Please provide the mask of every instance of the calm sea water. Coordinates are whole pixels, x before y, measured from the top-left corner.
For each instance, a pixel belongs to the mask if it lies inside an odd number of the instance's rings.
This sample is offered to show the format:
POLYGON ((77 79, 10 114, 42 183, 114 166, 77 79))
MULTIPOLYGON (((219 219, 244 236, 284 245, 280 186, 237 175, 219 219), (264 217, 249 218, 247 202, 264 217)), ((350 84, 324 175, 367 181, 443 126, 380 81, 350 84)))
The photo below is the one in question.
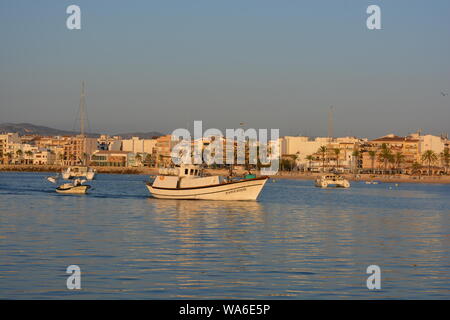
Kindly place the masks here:
POLYGON ((54 185, 45 180, 46 173, 0 173, 0 298, 26 299, 117 299, 199 298, 210 299, 234 298, 285 299, 401 298, 410 299, 450 299, 450 185, 387 184, 373 185, 354 183, 350 189, 315 189, 310 181, 295 181, 279 180, 267 182, 258 202, 225 202, 162 200, 150 198, 144 184, 145 176, 131 175, 99 175, 89 195, 62 195, 54 193, 54 185), (382 274, 381 291, 371 291, 366 288, 366 267, 373 264, 380 266, 382 274), (81 291, 71 291, 66 288, 66 267, 73 264, 81 268, 81 291))

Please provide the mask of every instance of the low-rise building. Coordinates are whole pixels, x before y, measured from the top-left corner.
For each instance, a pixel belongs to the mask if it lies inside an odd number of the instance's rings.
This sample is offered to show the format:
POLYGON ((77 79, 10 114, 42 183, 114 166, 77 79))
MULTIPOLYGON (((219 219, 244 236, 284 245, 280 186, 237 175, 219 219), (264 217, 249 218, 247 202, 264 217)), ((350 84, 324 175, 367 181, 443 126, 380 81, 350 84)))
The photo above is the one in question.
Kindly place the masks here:
POLYGON ((97 149, 100 150, 121 151, 122 149, 122 141, 120 137, 119 136, 115 136, 111 137, 108 135, 102 135, 97 139, 98 145, 97 149))
POLYGON ((132 162, 134 158, 134 154, 130 152, 122 151, 98 150, 93 153, 91 157, 90 165, 97 166, 125 167, 130 166, 130 162, 132 162))
POLYGON ((36 165, 54 165, 56 162, 56 156, 54 152, 50 150, 39 150, 33 153, 33 164, 36 165))

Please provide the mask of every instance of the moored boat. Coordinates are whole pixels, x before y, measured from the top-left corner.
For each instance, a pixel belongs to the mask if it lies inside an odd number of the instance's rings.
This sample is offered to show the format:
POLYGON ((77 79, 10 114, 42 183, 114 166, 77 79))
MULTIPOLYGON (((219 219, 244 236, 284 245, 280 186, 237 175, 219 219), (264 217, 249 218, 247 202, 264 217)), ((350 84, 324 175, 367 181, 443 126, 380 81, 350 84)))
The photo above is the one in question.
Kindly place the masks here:
POLYGON ((315 186, 317 187, 326 188, 330 186, 336 187, 349 188, 350 184, 348 180, 338 175, 334 174, 327 174, 329 175, 324 175, 315 180, 315 186))
POLYGON ((73 166, 69 167, 61 173, 63 179, 68 180, 75 178, 83 177, 87 179, 88 180, 92 180, 95 178, 96 170, 90 167, 86 166, 73 166))
POLYGON ((256 200, 268 179, 267 176, 260 177, 248 176, 242 179, 234 179, 217 176, 203 176, 201 168, 191 165, 184 165, 180 167, 160 170, 160 174, 156 176, 153 182, 147 182, 147 188, 154 198, 171 199, 211 200, 256 200))

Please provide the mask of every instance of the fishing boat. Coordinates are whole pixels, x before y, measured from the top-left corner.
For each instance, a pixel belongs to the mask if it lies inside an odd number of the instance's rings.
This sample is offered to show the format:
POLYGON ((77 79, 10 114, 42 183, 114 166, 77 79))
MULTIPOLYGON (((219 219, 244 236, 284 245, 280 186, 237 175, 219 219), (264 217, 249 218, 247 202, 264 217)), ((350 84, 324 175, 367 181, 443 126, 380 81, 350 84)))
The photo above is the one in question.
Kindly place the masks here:
POLYGON ((240 179, 218 176, 207 176, 203 174, 203 170, 199 167, 194 165, 182 165, 179 167, 161 169, 152 182, 147 182, 146 186, 153 197, 163 199, 180 199, 203 200, 256 200, 268 179, 268 176, 258 177, 252 175, 248 175, 240 179))
POLYGON ((324 175, 320 177, 315 180, 315 186, 317 187, 326 188, 330 186, 337 187, 345 188, 349 188, 350 184, 348 180, 338 175, 334 174, 327 174, 329 175, 324 175))
POLYGON ((76 178, 80 178, 82 177, 87 179, 88 180, 92 180, 94 179, 96 174, 96 170, 90 167, 86 166, 72 166, 62 171, 61 175, 62 175, 63 179, 68 180, 76 178))
POLYGON ((74 179, 73 183, 67 183, 63 184, 56 188, 56 192, 58 193, 71 194, 86 194, 88 189, 92 188, 91 187, 90 185, 84 185, 85 180, 74 179))

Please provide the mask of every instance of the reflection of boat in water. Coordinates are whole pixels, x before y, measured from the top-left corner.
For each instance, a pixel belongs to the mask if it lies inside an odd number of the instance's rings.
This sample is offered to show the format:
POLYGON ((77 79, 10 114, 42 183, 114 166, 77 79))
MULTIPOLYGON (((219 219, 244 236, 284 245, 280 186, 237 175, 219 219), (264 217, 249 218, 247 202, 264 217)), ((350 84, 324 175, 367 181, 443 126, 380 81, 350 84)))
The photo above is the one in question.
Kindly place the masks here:
POLYGON ((86 194, 88 189, 90 188, 90 185, 84 185, 85 180, 74 179, 73 183, 66 183, 56 188, 56 192, 58 193, 73 194, 86 194))
POLYGON ((221 224, 225 221, 229 221, 231 224, 242 220, 248 219, 262 223, 266 213, 264 203, 257 201, 226 201, 202 200, 200 206, 199 201, 191 200, 168 199, 163 201, 152 197, 147 197, 148 206, 154 213, 153 218, 158 220, 162 223, 166 224, 170 224, 174 222, 181 223, 186 226, 192 226, 201 223, 205 223, 210 226, 221 224))
POLYGON ((164 214, 167 218, 167 213, 176 213, 176 214, 192 216, 198 215, 218 213, 221 215, 225 212, 229 214, 235 214, 240 215, 245 212, 246 216, 254 214, 260 214, 264 213, 262 202, 254 201, 226 201, 204 200, 202 201, 200 206, 198 201, 185 201, 177 199, 168 199, 165 201, 160 201, 157 199, 149 197, 148 202, 158 214, 164 214))
POLYGON ((202 171, 199 167, 191 165, 182 165, 181 167, 164 169, 160 170, 160 175, 156 176, 153 183, 147 182, 147 187, 149 191, 155 198, 172 199, 218 200, 256 200, 258 196, 268 179, 268 177, 256 177, 249 175, 242 179, 236 179, 226 178, 219 176, 203 176, 202 171))
POLYGON ((71 166, 62 172, 62 175, 63 179, 67 180, 79 177, 84 177, 88 180, 92 180, 95 178, 96 170, 90 167, 86 166, 71 166))
POLYGON ((338 175, 334 174, 327 174, 329 175, 324 175, 315 180, 315 186, 317 187, 326 188, 330 186, 346 188, 350 188, 350 184, 349 181, 342 177, 338 175))

